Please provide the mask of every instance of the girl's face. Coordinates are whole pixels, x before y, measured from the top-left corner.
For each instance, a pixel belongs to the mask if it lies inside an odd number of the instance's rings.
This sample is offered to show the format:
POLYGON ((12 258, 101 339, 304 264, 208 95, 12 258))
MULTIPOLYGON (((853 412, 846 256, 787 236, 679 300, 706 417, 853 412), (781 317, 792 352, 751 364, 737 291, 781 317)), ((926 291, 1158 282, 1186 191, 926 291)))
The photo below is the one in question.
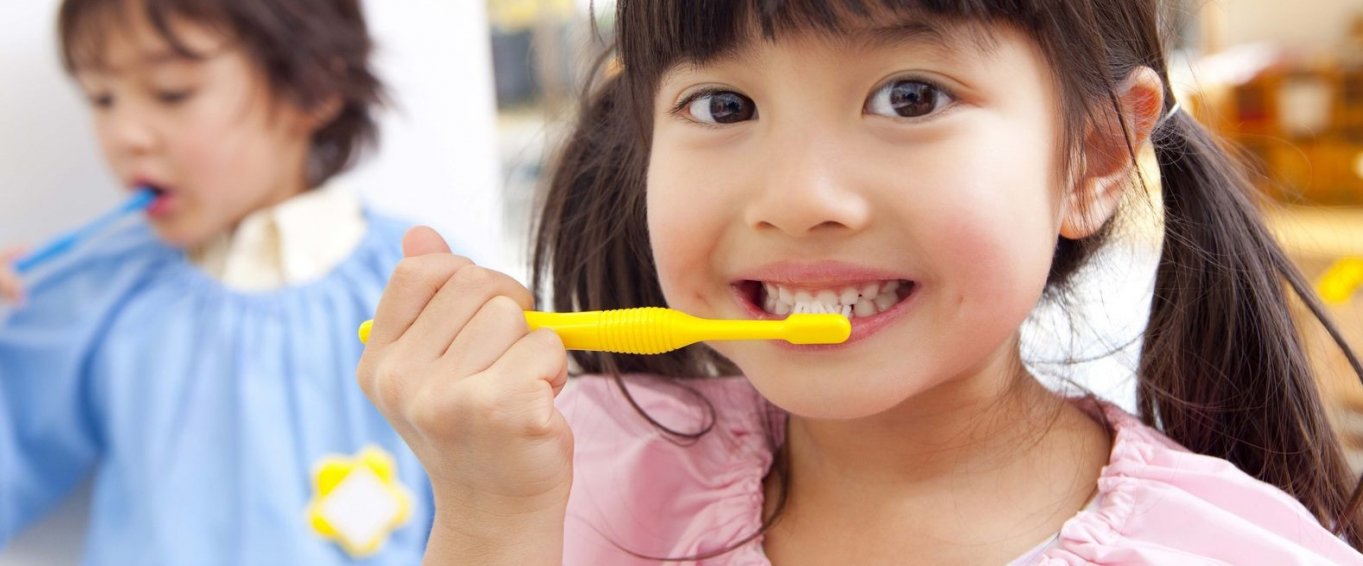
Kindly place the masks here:
POLYGON ((648 224, 662 288, 670 306, 702 316, 726 318, 780 318, 794 310, 850 312, 854 331, 850 342, 834 346, 792 346, 783 342, 715 342, 710 345, 737 364, 768 400, 797 415, 816 418, 852 418, 880 413, 912 397, 928 400, 936 393, 977 391, 1017 368, 1016 333, 1041 296, 1067 204, 1062 199, 1059 103, 1045 59, 1026 36, 1007 28, 991 29, 988 42, 963 30, 918 24, 860 31, 836 39, 817 35, 750 41, 733 53, 703 64, 678 66, 663 75, 654 103, 653 143, 648 178, 648 224))
POLYGON ((272 95, 264 79, 241 50, 224 41, 223 36, 202 27, 181 23, 171 26, 177 37, 193 52, 205 55, 200 60, 179 56, 136 8, 130 8, 125 26, 111 26, 96 64, 77 68, 76 77, 93 108, 96 131, 107 162, 125 187, 151 186, 161 193, 148 215, 160 238, 177 247, 191 247, 232 228, 250 212, 282 201, 306 189, 306 162, 314 120, 294 105, 272 95))

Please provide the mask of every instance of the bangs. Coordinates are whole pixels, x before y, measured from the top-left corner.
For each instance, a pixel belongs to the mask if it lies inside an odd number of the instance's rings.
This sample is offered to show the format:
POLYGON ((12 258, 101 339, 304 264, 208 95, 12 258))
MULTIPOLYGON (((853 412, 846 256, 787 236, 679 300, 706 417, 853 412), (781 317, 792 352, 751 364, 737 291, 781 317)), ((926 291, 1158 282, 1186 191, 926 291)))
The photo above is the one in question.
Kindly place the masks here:
POLYGON ((759 38, 769 41, 791 35, 838 37, 872 28, 903 27, 939 35, 950 35, 952 40, 967 39, 984 48, 992 43, 986 24, 1006 24, 1033 30, 1036 19, 1047 7, 1037 6, 1038 0, 993 1, 890 0, 666 0, 621 3, 618 16, 618 45, 620 58, 629 75, 650 85, 665 71, 681 61, 704 63, 733 53, 746 43, 759 38))
POLYGON ((207 55, 189 48, 174 32, 173 22, 191 22, 219 32, 229 31, 228 15, 213 3, 201 0, 67 0, 62 6, 58 19, 58 31, 63 65, 69 73, 82 69, 96 69, 105 67, 104 53, 112 36, 128 33, 137 26, 144 23, 165 42, 173 54, 190 59, 199 59, 207 55))

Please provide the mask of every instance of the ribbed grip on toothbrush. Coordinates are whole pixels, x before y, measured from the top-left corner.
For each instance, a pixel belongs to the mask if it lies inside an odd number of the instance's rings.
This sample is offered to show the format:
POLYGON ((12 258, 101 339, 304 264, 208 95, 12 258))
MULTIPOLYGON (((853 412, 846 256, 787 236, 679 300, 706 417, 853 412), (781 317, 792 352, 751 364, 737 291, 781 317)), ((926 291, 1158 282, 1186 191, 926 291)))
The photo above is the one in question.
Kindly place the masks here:
MULTIPOLYGON (((693 342, 676 332, 678 319, 687 316, 676 311, 658 307, 637 308, 603 311, 597 327, 596 340, 591 349, 607 352, 633 354, 660 354, 686 346, 693 342)), ((569 348, 574 348, 572 344, 564 344, 569 348)))

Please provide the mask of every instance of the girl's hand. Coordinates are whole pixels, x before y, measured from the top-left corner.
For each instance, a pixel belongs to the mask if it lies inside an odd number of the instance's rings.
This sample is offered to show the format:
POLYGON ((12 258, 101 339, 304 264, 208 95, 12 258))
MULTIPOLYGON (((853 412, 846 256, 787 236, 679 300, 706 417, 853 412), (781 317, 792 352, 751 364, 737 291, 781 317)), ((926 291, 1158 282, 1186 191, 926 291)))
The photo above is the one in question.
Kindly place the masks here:
POLYGON ((23 282, 14 267, 14 263, 26 250, 21 247, 11 247, 0 251, 0 303, 19 304, 24 300, 24 287, 23 282))
POLYGON ((404 259, 396 269, 380 302, 366 349, 357 370, 359 385, 421 460, 431 480, 437 507, 427 555, 428 562, 494 564, 560 564, 564 516, 571 484, 572 434, 554 401, 567 379, 567 355, 560 338, 550 330, 529 331, 523 313, 532 307, 531 293, 515 280, 451 254, 443 240, 430 228, 415 228, 404 238, 404 259))

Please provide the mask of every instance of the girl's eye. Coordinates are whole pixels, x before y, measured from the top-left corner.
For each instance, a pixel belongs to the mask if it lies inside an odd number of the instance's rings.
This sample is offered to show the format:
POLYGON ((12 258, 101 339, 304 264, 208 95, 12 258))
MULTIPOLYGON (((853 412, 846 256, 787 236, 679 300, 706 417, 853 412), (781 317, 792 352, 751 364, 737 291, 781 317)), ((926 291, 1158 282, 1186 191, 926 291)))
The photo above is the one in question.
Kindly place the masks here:
POLYGON ((96 93, 98 94, 93 94, 88 97, 91 105, 97 109, 107 109, 112 107, 114 103, 114 99, 113 95, 105 93, 96 93))
POLYGON ((707 124, 729 124, 753 119, 756 114, 756 107, 752 100, 745 96, 731 91, 703 92, 685 103, 686 110, 692 118, 699 122, 707 124))
POLYGON ((873 93, 866 103, 867 112, 883 116, 912 118, 926 116, 939 110, 952 102, 952 96, 934 85, 918 80, 903 79, 890 82, 873 93))
POLYGON ((156 93, 157 100, 166 105, 176 105, 187 100, 192 96, 193 92, 188 90, 179 90, 175 91, 160 91, 156 93))

